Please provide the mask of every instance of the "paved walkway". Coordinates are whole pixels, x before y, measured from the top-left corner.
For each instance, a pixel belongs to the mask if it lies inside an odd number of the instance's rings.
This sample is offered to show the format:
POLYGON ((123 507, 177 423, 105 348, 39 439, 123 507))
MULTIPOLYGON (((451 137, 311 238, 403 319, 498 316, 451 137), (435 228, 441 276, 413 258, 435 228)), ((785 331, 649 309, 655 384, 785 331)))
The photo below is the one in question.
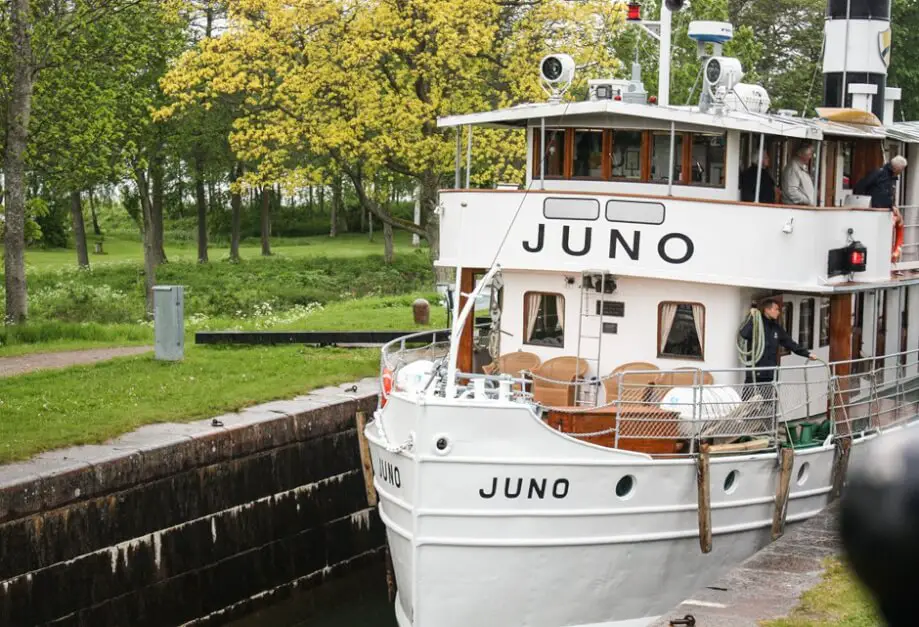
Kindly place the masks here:
POLYGON ((122 347, 79 350, 50 353, 39 353, 14 357, 0 357, 0 378, 23 374, 37 370, 66 368, 70 366, 96 363, 117 357, 134 355, 152 351, 154 347, 146 346, 135 346, 131 347, 122 347))
POLYGON ((692 614, 698 627, 758 627, 761 621, 785 617, 797 606, 802 594, 820 583, 824 570, 822 562, 826 558, 840 554, 841 549, 836 530, 838 501, 818 516, 792 529, 784 536, 738 566, 724 577, 699 591, 654 623, 651 627, 667 627, 670 620, 692 614))

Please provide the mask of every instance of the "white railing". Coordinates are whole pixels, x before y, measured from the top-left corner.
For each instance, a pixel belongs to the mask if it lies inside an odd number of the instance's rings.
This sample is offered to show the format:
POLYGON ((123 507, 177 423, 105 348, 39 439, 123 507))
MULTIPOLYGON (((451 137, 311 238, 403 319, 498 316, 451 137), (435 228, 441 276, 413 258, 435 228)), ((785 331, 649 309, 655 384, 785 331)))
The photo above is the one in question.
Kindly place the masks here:
POLYGON ((919 268, 919 205, 899 207, 902 216, 904 232, 903 244, 899 263, 895 265, 899 269, 910 269, 919 268))
POLYGON ((520 377, 500 373, 491 375, 456 373, 456 395, 448 394, 447 370, 450 348, 431 331, 400 339, 383 348, 382 371, 397 382, 392 388, 444 398, 473 398, 483 400, 509 400, 536 407, 544 416, 565 415, 572 417, 563 430, 570 436, 628 449, 637 440, 688 440, 687 453, 693 453, 700 442, 719 443, 760 440, 767 449, 784 441, 802 445, 823 443, 830 437, 851 437, 883 429, 915 419, 919 413, 919 350, 829 364, 823 363, 774 368, 774 382, 744 383, 746 370, 738 369, 680 371, 626 371, 588 380, 551 380, 529 372, 520 377), (551 405, 540 398, 560 398, 542 393, 547 387, 569 391, 576 404, 551 405), (413 371, 404 370, 413 363, 413 371))

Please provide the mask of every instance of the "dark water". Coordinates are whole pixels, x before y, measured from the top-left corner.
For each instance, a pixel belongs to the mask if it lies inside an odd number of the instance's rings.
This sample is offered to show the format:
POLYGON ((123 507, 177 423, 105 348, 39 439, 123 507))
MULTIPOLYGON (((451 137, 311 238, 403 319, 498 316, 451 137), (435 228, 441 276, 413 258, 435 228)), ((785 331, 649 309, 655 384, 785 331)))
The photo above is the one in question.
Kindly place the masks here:
POLYGON ((383 573, 377 569, 371 570, 342 578, 313 590, 295 591, 287 598, 237 621, 229 623, 229 627, 397 627, 392 604, 389 603, 383 573))

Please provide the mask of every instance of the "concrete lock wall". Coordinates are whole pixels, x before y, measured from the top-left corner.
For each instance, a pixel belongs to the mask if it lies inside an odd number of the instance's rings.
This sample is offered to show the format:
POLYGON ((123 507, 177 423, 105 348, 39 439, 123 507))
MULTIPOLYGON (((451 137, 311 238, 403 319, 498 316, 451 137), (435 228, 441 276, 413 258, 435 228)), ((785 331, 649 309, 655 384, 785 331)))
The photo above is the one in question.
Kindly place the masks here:
POLYGON ((367 505, 355 421, 356 411, 372 412, 376 405, 376 380, 370 380, 347 392, 344 387, 327 388, 291 401, 281 401, 195 423, 150 425, 103 446, 83 446, 45 454, 24 463, 0 467, 0 626, 52 625, 59 626, 215 625, 268 604, 294 587, 311 588, 383 562, 385 538, 377 513, 367 505))

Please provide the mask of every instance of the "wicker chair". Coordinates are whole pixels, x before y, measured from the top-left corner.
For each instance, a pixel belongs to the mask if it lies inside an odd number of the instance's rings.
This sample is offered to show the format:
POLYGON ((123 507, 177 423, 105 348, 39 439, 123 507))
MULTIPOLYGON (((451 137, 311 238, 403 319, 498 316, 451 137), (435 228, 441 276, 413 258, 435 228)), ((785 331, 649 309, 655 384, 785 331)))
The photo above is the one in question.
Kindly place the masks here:
POLYGON ((658 367, 654 364, 643 362, 631 362, 619 366, 612 371, 609 378, 603 380, 607 404, 617 400, 625 402, 644 402, 653 388, 659 381, 661 374, 658 367))
POLYGON ((711 373, 702 371, 701 369, 693 367, 683 367, 671 372, 662 373, 658 382, 653 386, 650 397, 657 403, 664 398, 669 390, 675 387, 691 387, 697 385, 714 385, 714 378, 711 373))
POLYGON ((550 407, 571 406, 575 405, 575 386, 571 384, 578 378, 582 378, 586 375, 588 366, 586 360, 571 356, 564 356, 550 359, 532 371, 534 375, 533 384, 534 400, 543 405, 550 407))
MULTIPOLYGON (((516 379, 524 379, 526 376, 525 372, 531 372, 536 369, 541 365, 541 359, 536 355, 532 353, 523 351, 518 351, 502 355, 492 363, 484 367, 483 370, 487 375, 506 374, 510 375, 516 379)), ((516 383, 513 388, 518 390, 522 387, 516 383)))

